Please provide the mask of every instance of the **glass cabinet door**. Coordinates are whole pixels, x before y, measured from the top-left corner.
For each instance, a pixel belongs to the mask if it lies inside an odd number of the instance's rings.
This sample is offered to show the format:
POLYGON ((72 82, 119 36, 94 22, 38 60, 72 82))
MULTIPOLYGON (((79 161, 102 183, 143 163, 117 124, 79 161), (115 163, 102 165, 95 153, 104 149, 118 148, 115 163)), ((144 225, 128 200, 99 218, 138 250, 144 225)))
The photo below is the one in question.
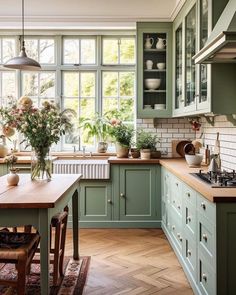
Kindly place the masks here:
MULTIPOLYGON (((200 40, 199 44, 200 48, 199 49, 203 48, 207 40, 209 33, 209 0, 200 0, 200 40)), ((199 103, 201 103, 207 101, 208 93, 208 69, 209 67, 205 64, 201 64, 200 67, 200 88, 199 103)))
POLYGON ((195 4, 186 17, 185 30, 185 106, 188 106, 195 105, 196 93, 196 66, 192 57, 195 55, 196 51, 196 6, 195 4))
POLYGON ((165 33, 148 32, 143 33, 143 98, 143 108, 145 111, 156 110, 166 110, 167 105, 166 98, 167 100, 166 89, 167 85, 166 80, 166 66, 167 62, 166 58, 167 46, 167 34, 165 33))
POLYGON ((182 81, 182 76, 183 78, 182 71, 182 33, 183 35, 182 23, 177 29, 175 32, 175 108, 178 109, 181 107, 183 101, 183 97, 182 86, 183 88, 182 81))

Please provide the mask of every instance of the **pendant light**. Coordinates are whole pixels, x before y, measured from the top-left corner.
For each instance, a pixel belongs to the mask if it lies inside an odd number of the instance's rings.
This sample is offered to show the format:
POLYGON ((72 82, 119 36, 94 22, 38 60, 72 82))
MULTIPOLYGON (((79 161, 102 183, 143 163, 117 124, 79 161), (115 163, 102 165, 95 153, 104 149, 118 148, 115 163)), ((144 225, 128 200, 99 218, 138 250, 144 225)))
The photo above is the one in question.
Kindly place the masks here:
POLYGON ((32 71, 39 71, 41 68, 40 64, 36 61, 35 60, 28 57, 27 56, 25 49, 24 30, 24 0, 22 0, 22 36, 20 40, 21 46, 21 50, 19 56, 12 58, 6 62, 3 66, 7 68, 23 70, 32 71))

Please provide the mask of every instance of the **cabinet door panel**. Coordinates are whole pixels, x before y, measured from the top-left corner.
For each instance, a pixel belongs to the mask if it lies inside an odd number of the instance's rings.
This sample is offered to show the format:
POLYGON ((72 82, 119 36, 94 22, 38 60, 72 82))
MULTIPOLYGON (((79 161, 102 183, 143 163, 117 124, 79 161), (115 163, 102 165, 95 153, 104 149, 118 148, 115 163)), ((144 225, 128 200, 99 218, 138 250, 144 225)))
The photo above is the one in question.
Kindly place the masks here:
POLYGON ((120 220, 133 220, 138 219, 147 220, 151 219, 155 217, 156 206, 155 201, 155 167, 142 166, 136 167, 121 166, 120 171, 120 220))
POLYGON ((111 196, 111 189, 110 184, 106 183, 82 183, 81 186, 80 202, 81 206, 81 220, 110 220, 111 218, 112 201, 111 196))

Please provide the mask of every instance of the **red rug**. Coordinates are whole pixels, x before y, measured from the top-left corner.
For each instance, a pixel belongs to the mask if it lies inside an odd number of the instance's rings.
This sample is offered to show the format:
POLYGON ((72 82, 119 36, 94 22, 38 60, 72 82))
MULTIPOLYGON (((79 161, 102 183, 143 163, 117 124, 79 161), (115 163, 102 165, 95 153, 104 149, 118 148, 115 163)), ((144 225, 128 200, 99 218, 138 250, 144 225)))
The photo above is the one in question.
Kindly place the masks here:
MULTIPOLYGON (((91 257, 85 256, 80 258, 79 262, 71 258, 65 257, 64 263, 65 267, 64 277, 63 278, 60 285, 56 287, 51 286, 50 291, 50 295, 83 295, 83 290, 85 285, 89 267, 91 257)), ((31 268, 31 272, 27 279, 26 295, 40 295, 40 265, 36 264, 32 264, 31 268)), ((13 280, 17 278, 17 273, 13 264, 5 264, 7 265, 0 264, 0 278, 4 278, 8 279, 13 280)), ((6 286, 0 285, 0 295, 13 295, 17 294, 16 289, 6 286)), ((52 283, 52 276, 50 276, 50 283, 52 283)))

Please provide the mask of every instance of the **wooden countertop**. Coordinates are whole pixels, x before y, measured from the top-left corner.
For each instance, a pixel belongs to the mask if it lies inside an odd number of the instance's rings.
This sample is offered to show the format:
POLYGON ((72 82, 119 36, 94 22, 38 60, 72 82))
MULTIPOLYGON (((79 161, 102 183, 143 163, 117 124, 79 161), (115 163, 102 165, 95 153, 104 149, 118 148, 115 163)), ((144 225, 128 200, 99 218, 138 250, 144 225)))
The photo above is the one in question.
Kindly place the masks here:
MULTIPOLYGON (((31 156, 17 156, 18 160, 17 158, 17 164, 30 164, 31 162, 31 156)), ((4 158, 0 158, 0 164, 4 164, 5 163, 4 158)), ((58 158, 54 156, 52 157, 52 161, 56 160, 58 158)))
MULTIPOLYGON (((189 168, 184 159, 160 159, 160 164, 172 173, 182 180, 188 185, 201 194, 211 202, 236 202, 236 188, 212 188, 206 183, 192 175, 190 173, 198 172, 200 168, 189 168)), ((207 167, 201 167, 202 170, 207 170, 207 167)))

